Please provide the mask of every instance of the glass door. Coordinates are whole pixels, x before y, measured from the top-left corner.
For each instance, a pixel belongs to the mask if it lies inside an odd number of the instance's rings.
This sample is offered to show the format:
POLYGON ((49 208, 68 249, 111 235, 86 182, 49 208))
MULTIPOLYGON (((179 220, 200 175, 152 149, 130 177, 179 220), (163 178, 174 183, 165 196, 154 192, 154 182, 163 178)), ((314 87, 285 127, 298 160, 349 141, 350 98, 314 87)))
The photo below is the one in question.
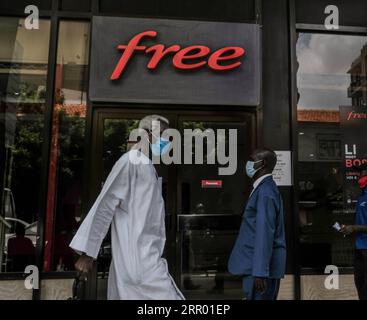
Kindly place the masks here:
MULTIPOLYGON (((154 113, 159 114, 169 119, 171 128, 176 129, 181 135, 182 162, 170 165, 160 164, 155 166, 158 174, 162 179, 162 194, 165 201, 166 217, 166 246, 164 255, 168 262, 170 272, 188 299, 219 298, 240 298, 242 294, 240 281, 227 273, 227 261, 240 225, 243 205, 249 190, 249 182, 245 177, 245 161, 255 144, 254 117, 248 114, 231 112, 231 117, 213 112, 201 113, 154 110, 154 113), (231 159, 225 166, 216 160, 211 162, 213 154, 204 151, 202 163, 185 164, 185 154, 187 149, 186 133, 191 129, 198 133, 211 129, 214 134, 216 147, 211 151, 217 155, 221 147, 226 155, 232 150, 236 150, 235 159, 231 159), (219 168, 235 166, 230 175, 219 175, 219 168), (230 129, 235 135, 236 141, 229 137, 230 129)), ((90 206, 98 195, 113 165, 127 150, 127 144, 130 131, 137 127, 140 119, 153 112, 149 110, 137 110, 101 108, 94 111, 93 119, 89 190, 88 197, 90 206)), ((99 254, 96 281, 97 299, 106 299, 108 270, 111 258, 110 239, 107 235, 99 254)), ((193 139, 193 148, 188 151, 194 160, 199 151, 193 139)), ((204 149, 208 150, 207 140, 203 139, 204 149)))
MULTIPOLYGON (((178 167, 177 175, 178 193, 178 235, 180 251, 179 261, 181 277, 181 286, 187 299, 237 299, 242 297, 241 283, 240 279, 230 276, 227 271, 227 262, 239 230, 243 208, 250 186, 245 174, 245 161, 248 157, 254 144, 254 134, 251 116, 242 114, 231 116, 215 116, 211 115, 200 116, 196 115, 179 117, 179 127, 184 136, 190 135, 191 130, 196 130, 197 133, 188 149, 192 150, 193 164, 183 164, 178 167), (220 175, 219 167, 233 167, 229 175, 220 175), (221 150, 228 156, 228 163, 224 165, 220 160, 221 150), (199 142, 201 133, 205 135, 204 153, 199 142), (203 152, 203 156, 195 157, 199 152, 203 152), (203 160, 202 164, 196 163, 195 160, 203 160)), ((190 143, 189 139, 185 139, 185 144, 190 143)))

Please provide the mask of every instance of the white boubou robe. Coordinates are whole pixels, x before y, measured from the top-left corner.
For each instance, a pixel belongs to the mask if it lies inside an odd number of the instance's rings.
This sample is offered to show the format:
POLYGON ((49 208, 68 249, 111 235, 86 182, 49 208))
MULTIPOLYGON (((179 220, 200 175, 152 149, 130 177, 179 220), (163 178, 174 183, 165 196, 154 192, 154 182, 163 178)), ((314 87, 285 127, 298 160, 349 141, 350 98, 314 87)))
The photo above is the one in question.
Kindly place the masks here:
POLYGON ((112 258, 110 267, 108 283, 108 299, 112 300, 123 299, 163 299, 180 300, 184 298, 169 273, 166 260, 162 256, 166 240, 165 229, 165 213, 160 182, 152 162, 141 152, 137 150, 131 150, 123 155, 114 165, 104 185, 100 194, 72 240, 70 247, 79 253, 83 252, 90 257, 96 258, 98 254, 101 244, 111 224, 112 258), (136 164, 138 158, 145 158, 145 163, 136 164))

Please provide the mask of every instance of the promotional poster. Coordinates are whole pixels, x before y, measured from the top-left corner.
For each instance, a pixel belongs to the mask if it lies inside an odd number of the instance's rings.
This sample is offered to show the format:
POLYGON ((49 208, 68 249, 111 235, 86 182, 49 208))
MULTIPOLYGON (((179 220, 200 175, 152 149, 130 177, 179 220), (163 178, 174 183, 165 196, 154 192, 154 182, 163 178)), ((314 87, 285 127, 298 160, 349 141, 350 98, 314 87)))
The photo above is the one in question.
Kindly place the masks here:
POLYGON ((344 167, 344 175, 345 183, 344 188, 346 205, 355 204, 360 192, 360 189, 357 182, 360 177, 360 172, 359 167, 367 164, 367 147, 366 143, 367 131, 367 107, 340 107, 341 127, 342 144, 344 167))

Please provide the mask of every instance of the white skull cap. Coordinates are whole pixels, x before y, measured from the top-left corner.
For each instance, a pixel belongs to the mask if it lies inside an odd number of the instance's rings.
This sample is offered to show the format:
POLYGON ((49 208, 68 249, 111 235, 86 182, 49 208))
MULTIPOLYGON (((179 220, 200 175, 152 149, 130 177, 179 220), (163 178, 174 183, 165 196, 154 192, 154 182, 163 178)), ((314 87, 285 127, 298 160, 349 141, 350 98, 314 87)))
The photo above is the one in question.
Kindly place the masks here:
POLYGON ((162 116, 158 115, 149 115, 140 120, 139 124, 139 128, 144 129, 149 131, 153 131, 153 129, 155 129, 157 125, 160 125, 160 131, 162 131, 168 128, 169 124, 169 120, 166 118, 162 116))

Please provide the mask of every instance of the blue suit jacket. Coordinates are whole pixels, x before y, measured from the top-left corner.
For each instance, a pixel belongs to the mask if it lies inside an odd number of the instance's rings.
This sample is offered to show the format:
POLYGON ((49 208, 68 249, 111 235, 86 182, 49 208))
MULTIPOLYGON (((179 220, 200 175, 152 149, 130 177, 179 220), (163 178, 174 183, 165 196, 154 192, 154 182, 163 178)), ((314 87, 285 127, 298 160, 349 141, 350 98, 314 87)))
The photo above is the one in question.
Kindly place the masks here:
POLYGON ((235 275, 250 275, 255 277, 278 278, 282 278, 285 272, 286 258, 286 251, 283 202, 279 191, 272 177, 266 177, 257 187, 253 192, 246 205, 238 237, 233 248, 228 264, 228 268, 229 272, 235 275))

